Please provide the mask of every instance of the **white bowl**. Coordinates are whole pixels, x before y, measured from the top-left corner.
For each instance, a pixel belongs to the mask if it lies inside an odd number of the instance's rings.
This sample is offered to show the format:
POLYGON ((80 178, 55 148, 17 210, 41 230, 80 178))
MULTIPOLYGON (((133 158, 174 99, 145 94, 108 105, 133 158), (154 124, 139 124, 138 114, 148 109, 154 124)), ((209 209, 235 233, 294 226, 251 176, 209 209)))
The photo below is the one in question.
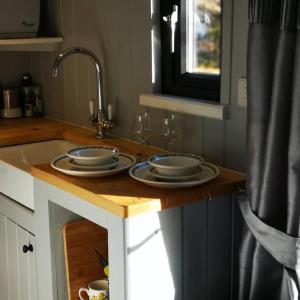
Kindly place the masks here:
POLYGON ((84 146, 80 147, 77 147, 70 150, 65 154, 72 159, 76 164, 88 166, 103 165, 110 163, 111 163, 111 159, 119 154, 119 150, 117 148, 106 146, 84 146))
POLYGON ((180 175, 182 176, 177 175, 175 176, 163 175, 159 173, 158 172, 156 168, 152 167, 151 167, 148 172, 153 177, 165 182, 184 182, 192 180, 196 177, 199 177, 202 171, 201 167, 199 167, 195 168, 191 174, 185 175, 180 175))
POLYGON ((68 162, 72 167, 81 170, 85 170, 89 171, 96 170, 102 171, 100 170, 107 170, 115 168, 118 164, 118 157, 114 157, 109 160, 108 160, 106 164, 100 165, 87 165, 77 164, 73 159, 69 159, 68 162))
POLYGON ((204 161, 202 157, 196 155, 190 154, 181 153, 175 154, 165 154, 155 155, 149 158, 148 162, 156 169, 159 174, 167 176, 182 176, 189 175, 195 172, 195 168, 199 167, 204 161))

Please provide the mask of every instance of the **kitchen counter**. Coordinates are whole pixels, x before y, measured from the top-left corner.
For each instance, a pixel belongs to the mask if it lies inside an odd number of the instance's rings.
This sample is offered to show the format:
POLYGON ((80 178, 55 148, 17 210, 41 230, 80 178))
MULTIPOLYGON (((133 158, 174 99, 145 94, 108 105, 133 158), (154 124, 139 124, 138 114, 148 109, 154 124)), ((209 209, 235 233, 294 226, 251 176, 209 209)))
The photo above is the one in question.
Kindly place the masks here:
MULTIPOLYGON (((50 164, 46 164, 32 167, 32 175, 63 190, 79 197, 83 200, 102 208, 120 217, 126 218, 147 212, 154 211, 159 211, 168 208, 174 207, 204 199, 215 197, 219 195, 232 193, 240 186, 244 185, 245 177, 243 174, 224 168, 220 168, 220 173, 219 177, 208 183, 193 188, 183 189, 161 189, 148 186, 134 180, 125 172, 114 176, 101 178, 81 178, 69 176, 61 173, 51 168, 50 164)), ((6 146, 57 139, 66 140, 75 144, 87 144, 112 145, 119 148, 121 151, 138 156, 140 147, 136 143, 125 139, 114 137, 109 137, 102 140, 95 139, 95 131, 46 118, 26 118, 28 119, 0 120, 0 146, 6 146)), ((146 147, 146 155, 162 152, 161 149, 153 147, 146 147)))

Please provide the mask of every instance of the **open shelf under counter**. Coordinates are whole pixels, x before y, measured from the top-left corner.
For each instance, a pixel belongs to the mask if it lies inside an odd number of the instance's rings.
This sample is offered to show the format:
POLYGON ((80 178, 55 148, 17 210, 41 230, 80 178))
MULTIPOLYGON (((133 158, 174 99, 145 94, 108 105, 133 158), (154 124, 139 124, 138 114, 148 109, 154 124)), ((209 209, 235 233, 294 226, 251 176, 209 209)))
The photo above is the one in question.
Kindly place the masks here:
POLYGON ((0 51, 18 51, 39 52, 51 52, 57 49, 62 42, 63 44, 63 37, 37 37, 33 38, 24 38, 4 39, 0 39, 0 51))

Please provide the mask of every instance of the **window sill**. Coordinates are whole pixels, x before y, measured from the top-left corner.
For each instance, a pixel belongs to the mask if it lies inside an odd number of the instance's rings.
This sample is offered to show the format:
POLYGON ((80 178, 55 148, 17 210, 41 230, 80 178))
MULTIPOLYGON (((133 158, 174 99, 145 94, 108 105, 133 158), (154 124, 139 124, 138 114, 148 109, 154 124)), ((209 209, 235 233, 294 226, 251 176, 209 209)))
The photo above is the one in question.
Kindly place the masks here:
POLYGON ((149 94, 140 94, 139 101, 141 105, 154 108, 163 109, 176 112, 193 115, 215 119, 220 120, 224 120, 228 119, 228 106, 220 104, 216 104, 209 102, 201 102, 193 100, 189 98, 178 97, 169 95, 149 94))

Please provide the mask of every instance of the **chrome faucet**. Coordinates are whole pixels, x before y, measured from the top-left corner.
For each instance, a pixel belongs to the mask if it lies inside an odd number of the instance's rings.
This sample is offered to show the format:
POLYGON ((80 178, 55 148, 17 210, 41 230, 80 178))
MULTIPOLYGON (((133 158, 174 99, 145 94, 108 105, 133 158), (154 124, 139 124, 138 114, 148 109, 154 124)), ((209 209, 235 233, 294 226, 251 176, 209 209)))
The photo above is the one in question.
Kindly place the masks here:
POLYGON ((64 50, 59 54, 53 64, 53 76, 57 78, 58 72, 58 68, 61 62, 67 57, 73 54, 82 54, 88 56, 94 64, 96 69, 97 91, 97 110, 95 114, 94 105, 96 104, 90 102, 90 106, 91 116, 89 120, 95 127, 96 125, 97 131, 96 138, 101 139, 105 137, 105 130, 113 127, 112 121, 108 119, 105 109, 105 104, 103 92, 103 73, 102 66, 99 60, 95 54, 91 51, 85 48, 75 47, 64 50))

